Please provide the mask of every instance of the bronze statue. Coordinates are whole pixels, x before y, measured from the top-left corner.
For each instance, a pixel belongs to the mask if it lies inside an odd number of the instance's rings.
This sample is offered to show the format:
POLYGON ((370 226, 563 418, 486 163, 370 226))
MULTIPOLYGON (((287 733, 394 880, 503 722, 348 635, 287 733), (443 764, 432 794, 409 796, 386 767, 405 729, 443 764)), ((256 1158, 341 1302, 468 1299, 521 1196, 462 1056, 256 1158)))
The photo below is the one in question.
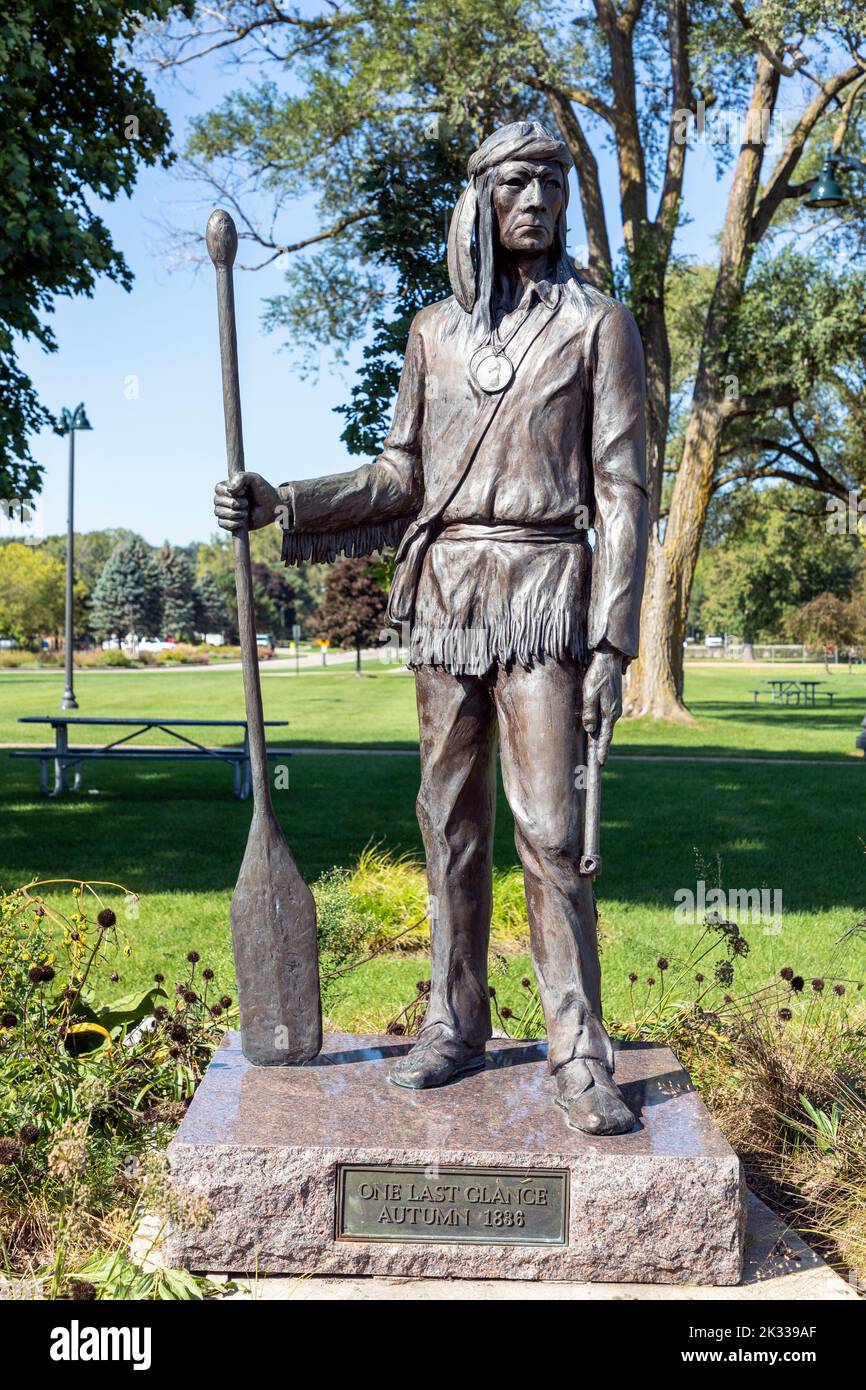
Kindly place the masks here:
POLYGON ((469 159, 469 182, 453 215, 447 254, 454 295, 419 312, 410 331, 392 429, 379 459, 354 471, 274 488, 257 474, 243 473, 215 490, 216 518, 228 531, 259 527, 283 516, 285 562, 368 554, 391 544, 399 547, 388 618, 405 627, 417 688, 421 766, 418 816, 425 846, 431 907, 432 984, 425 1024, 414 1047, 392 1067, 391 1081, 410 1088, 435 1087, 482 1066, 491 1027, 487 972, 497 731, 504 784, 524 871, 533 960, 547 1024, 549 1063, 569 1125, 593 1135, 626 1132, 634 1120, 613 1080, 613 1051, 601 1020, 601 994, 592 867, 581 873, 583 786, 577 771, 588 763, 587 734, 602 765, 621 706, 622 670, 636 652, 648 530, 644 453, 644 364, 639 336, 629 311, 580 279, 566 251, 568 149, 539 122, 520 122, 496 130, 469 159))

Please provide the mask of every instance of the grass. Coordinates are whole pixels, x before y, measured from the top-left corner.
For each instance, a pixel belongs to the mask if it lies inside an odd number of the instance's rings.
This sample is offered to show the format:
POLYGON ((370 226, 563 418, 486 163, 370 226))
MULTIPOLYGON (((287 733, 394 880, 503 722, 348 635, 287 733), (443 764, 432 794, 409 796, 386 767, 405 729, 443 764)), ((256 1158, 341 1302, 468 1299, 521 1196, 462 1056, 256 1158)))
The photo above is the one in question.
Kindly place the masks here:
MULTIPOLYGON (((866 706, 866 671, 814 672, 841 693, 833 709, 753 705, 750 689, 781 668, 733 669, 707 664, 688 668, 686 694, 697 723, 676 729, 639 720, 621 723, 614 743, 618 753, 715 755, 731 763, 613 761, 605 774, 603 805, 604 874, 598 884, 607 1010, 620 1017, 628 1007, 628 972, 651 976, 659 953, 677 959, 693 929, 674 920, 674 892, 703 878, 726 887, 782 889, 784 919, 780 936, 753 926, 747 969, 758 979, 788 963, 805 976, 825 973, 834 942, 864 911, 861 767, 852 745, 866 706), (813 759, 814 765, 748 763, 738 757, 813 759)), ((243 848, 251 808, 232 799, 228 767, 126 764, 85 768, 85 793, 60 802, 39 801, 34 764, 0 754, 0 883, 8 888, 32 876, 77 875, 124 882, 142 894, 134 927, 139 947, 122 983, 137 986, 157 967, 170 971, 193 946, 226 978, 231 972, 227 904, 243 848)), ((418 861, 422 850, 413 808, 419 774, 416 758, 339 753, 340 746, 411 751, 418 744, 412 679, 371 661, 366 680, 343 671, 262 672, 267 717, 289 719, 289 729, 272 731, 279 744, 331 749, 331 756, 299 754, 290 759, 290 790, 274 793, 277 809, 302 870, 311 882, 335 865, 353 866, 369 843, 418 861)), ((203 670, 82 673, 77 685, 82 714, 242 717, 240 673, 203 670)), ((343 1027, 380 1027, 406 1002, 416 980, 428 973, 426 958, 402 953, 381 957, 351 977, 334 1018, 343 1027)), ((501 919, 511 922, 493 941, 505 956, 500 985, 509 999, 528 969, 527 941, 520 913, 519 870, 509 814, 500 790, 495 849, 501 919)), ((15 724, 17 714, 56 710, 59 685, 55 674, 0 674, 0 742, 44 742, 45 730, 15 724)), ((411 873, 394 882, 355 884, 388 929, 404 909, 414 912, 423 894, 421 879, 411 873)), ((866 954, 856 942, 848 974, 864 973, 866 954)), ((236 742, 233 730, 214 730, 215 737, 236 742)))

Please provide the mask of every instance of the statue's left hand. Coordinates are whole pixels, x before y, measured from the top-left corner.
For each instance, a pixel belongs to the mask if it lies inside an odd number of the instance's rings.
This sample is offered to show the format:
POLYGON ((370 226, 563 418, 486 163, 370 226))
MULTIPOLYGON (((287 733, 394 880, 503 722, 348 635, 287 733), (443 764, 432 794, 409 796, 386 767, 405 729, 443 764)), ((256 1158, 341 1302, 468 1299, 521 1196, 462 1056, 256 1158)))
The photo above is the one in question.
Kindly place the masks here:
POLYGON ((594 653, 584 680, 582 722, 588 734, 597 738, 597 755, 600 765, 606 761, 614 725, 622 712, 622 655, 612 649, 598 648, 594 653))

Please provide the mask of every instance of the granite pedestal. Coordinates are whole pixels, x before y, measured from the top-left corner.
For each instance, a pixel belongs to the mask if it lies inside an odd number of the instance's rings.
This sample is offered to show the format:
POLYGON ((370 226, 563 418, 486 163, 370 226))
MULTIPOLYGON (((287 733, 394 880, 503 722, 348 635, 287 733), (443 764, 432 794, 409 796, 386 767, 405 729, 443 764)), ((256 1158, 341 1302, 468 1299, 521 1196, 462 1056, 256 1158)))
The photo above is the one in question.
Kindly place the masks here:
POLYGON ((229 1034, 219 1049, 168 1153, 174 1189, 204 1199, 213 1215, 201 1228, 174 1227, 163 1242, 162 1262, 208 1271, 567 1280, 732 1286, 741 1277, 745 1220, 745 1191, 740 1165, 669 1048, 627 1043, 617 1052, 617 1079, 640 1124, 630 1135, 594 1139, 570 1130, 556 1105, 543 1042, 497 1041, 489 1045, 486 1069, 435 1091, 413 1092, 387 1082, 388 1066, 411 1045, 387 1036, 329 1035, 317 1060, 302 1067, 255 1068, 243 1060, 238 1034, 229 1034))

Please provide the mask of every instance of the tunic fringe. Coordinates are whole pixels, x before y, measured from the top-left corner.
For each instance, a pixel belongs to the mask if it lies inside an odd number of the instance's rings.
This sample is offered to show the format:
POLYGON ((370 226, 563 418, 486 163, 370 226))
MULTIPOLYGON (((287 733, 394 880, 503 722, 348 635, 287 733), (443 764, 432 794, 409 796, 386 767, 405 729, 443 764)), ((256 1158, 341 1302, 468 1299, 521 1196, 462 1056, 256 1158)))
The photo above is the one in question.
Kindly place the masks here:
POLYGON ((391 521, 357 526, 339 530, 318 532, 284 531, 282 545, 282 560, 287 565, 310 561, 317 563, 331 563, 341 555, 360 558, 399 544, 410 521, 411 517, 403 517, 391 521))

